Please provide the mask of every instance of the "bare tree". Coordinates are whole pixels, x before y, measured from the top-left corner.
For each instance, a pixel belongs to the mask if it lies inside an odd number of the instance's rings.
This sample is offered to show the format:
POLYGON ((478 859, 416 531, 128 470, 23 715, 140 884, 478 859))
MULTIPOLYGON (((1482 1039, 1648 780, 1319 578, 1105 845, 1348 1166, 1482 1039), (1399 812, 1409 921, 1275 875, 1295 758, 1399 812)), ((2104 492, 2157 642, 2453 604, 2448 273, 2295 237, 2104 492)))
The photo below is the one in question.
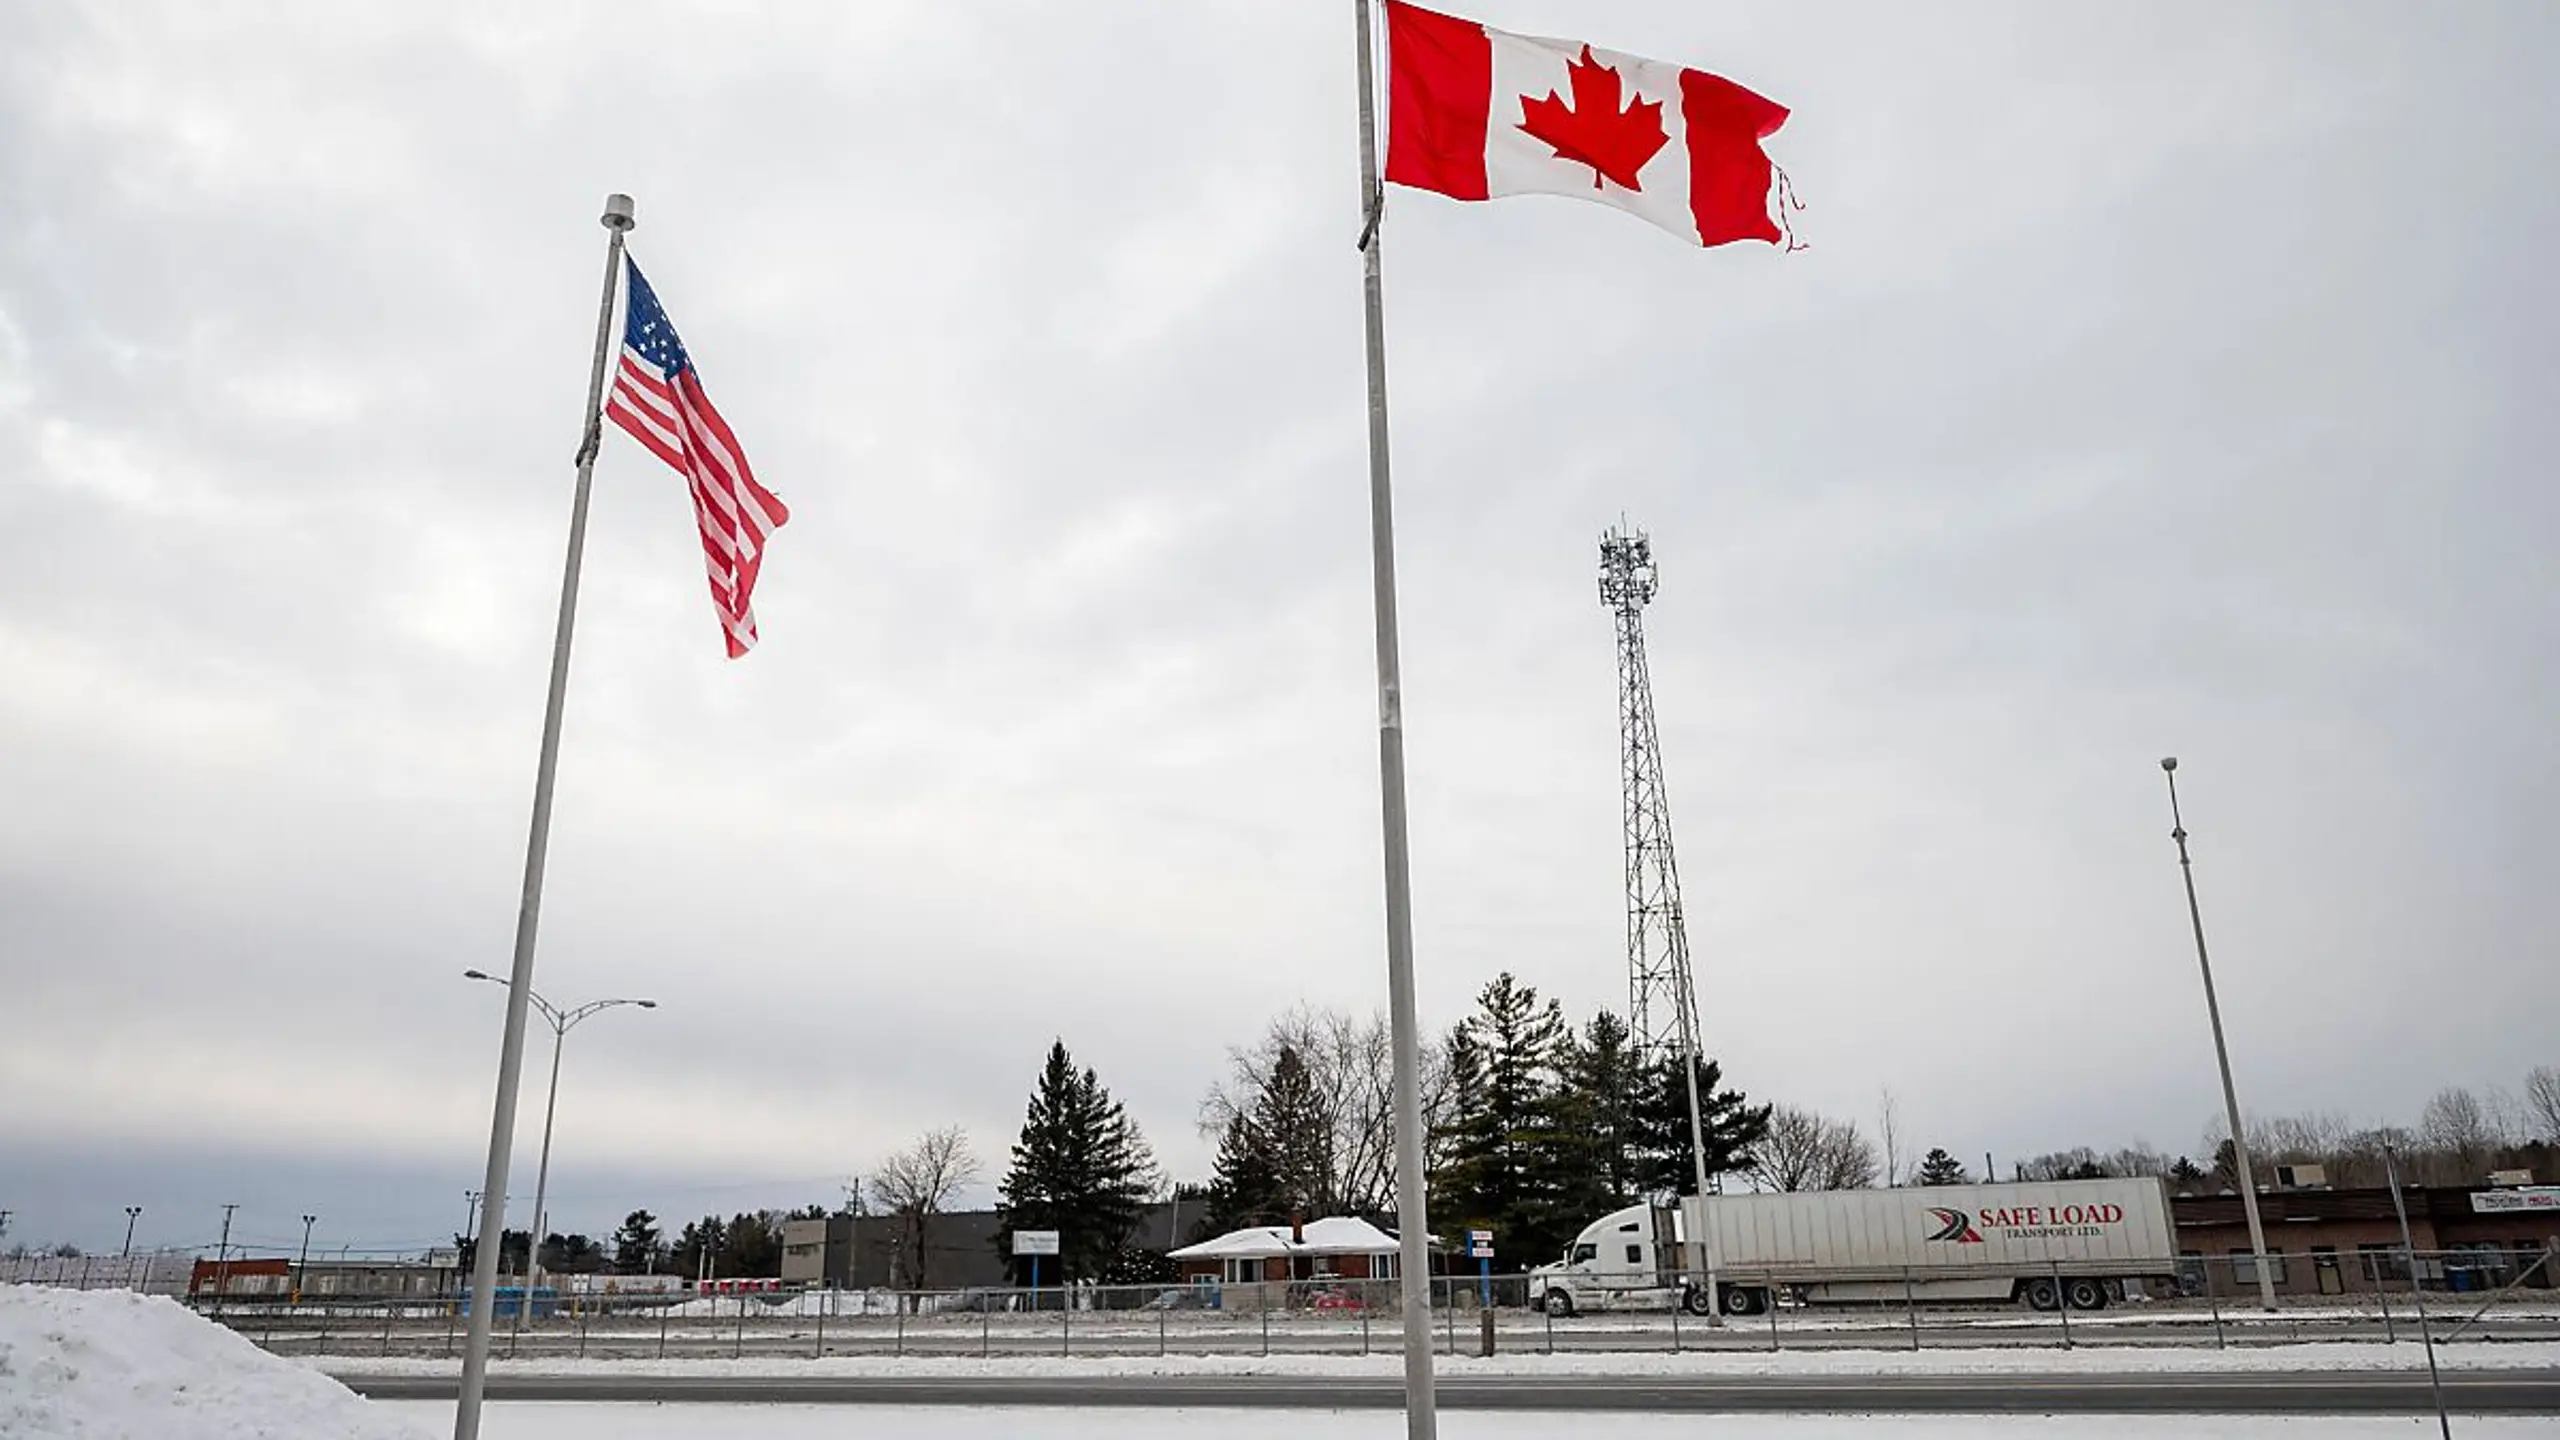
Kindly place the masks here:
POLYGON ((1854 1122, 1833 1120, 1807 1110, 1781 1105, 1772 1108, 1766 1135, 1752 1153, 1752 1173, 1762 1184, 1783 1192, 1864 1188, 1874 1183, 1880 1169, 1875 1145, 1860 1133, 1854 1122))
MULTIPOLYGON (((1307 1067, 1332 1139, 1331 1192, 1344 1209, 1357 1213, 1389 1212, 1395 1205, 1394 1061, 1390 1026, 1384 1014, 1358 1015, 1303 1005, 1272 1019, 1256 1042, 1229 1050, 1228 1074, 1213 1084, 1197 1110, 1196 1122, 1203 1137, 1222 1136, 1231 1118, 1251 1110, 1282 1050, 1293 1050, 1307 1067)), ((1422 1082, 1426 1126, 1446 1105, 1446 1072, 1435 1046, 1424 1046, 1422 1082)))
POLYGON ((2560 1145, 2560 1067, 2546 1065, 2536 1067, 2527 1074, 2525 1082, 2525 1103, 2528 1121, 2537 1139, 2560 1145))
POLYGON ((892 1277, 893 1286, 902 1280, 914 1289, 928 1288, 928 1252, 925 1242, 928 1217, 941 1212, 960 1191, 980 1177, 980 1164, 959 1126, 928 1130, 910 1147, 884 1158, 870 1181, 871 1197, 881 1209, 899 1218, 903 1275, 892 1277))
POLYGON ((2503 1141, 2489 1112, 2469 1089, 2457 1086, 2441 1090, 2427 1102, 2420 1119, 2420 1134, 2445 1168, 2440 1174, 2441 1182, 2473 1185, 2481 1180, 2503 1141))
POLYGON ((1881 1152, 1883 1183, 1888 1187, 1899 1186, 1904 1180, 1907 1157, 1902 1148, 1898 1102, 1890 1086, 1880 1089, 1878 1107, 1878 1141, 1881 1152))

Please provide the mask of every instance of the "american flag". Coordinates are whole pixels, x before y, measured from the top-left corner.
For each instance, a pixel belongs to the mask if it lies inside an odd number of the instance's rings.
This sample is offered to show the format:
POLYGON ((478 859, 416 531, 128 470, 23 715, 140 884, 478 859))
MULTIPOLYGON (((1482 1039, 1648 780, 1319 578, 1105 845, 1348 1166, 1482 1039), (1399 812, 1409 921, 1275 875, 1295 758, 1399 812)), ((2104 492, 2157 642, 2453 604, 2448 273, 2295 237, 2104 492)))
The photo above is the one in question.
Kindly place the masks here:
POLYGON ((731 658, 743 656, 758 640, 751 604, 766 539, 790 518, 786 506, 757 482, 731 430, 709 400, 677 332, 635 262, 627 262, 627 313, 621 355, 605 414, 688 480, 698 520, 711 591, 731 658))

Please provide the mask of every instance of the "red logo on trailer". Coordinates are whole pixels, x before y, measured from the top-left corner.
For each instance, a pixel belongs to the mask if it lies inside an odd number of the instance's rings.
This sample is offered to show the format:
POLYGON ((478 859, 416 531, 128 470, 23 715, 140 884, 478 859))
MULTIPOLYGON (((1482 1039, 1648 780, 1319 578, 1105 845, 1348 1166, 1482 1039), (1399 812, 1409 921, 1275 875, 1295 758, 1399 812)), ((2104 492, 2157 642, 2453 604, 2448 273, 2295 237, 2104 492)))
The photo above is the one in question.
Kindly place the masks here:
POLYGON ((1928 1206, 1929 1211, 1937 1220, 1942 1228, 1927 1237, 1928 1241, 1973 1244, 1984 1243, 1983 1238, 1967 1213, 1960 1210, 1928 1206))

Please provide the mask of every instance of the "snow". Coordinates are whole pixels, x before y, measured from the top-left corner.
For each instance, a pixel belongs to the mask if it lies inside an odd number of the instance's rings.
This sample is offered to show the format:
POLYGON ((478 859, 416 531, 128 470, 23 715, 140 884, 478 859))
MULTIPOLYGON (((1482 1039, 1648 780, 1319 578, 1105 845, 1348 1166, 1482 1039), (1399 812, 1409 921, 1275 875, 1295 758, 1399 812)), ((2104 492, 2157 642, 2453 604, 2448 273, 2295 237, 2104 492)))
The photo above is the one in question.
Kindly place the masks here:
POLYGON ((0 1435, 12 1440, 257 1440, 327 1436, 334 1440, 420 1440, 431 1433, 404 1415, 359 1398, 331 1378, 264 1352, 242 1336, 197 1316, 165 1296, 0 1285, 0 1435))
POLYGON ((1398 1248, 1398 1240, 1357 1217, 1333 1216, 1304 1223, 1300 1239, 1293 1239, 1290 1226, 1250 1227, 1169 1252, 1169 1259, 1268 1258, 1297 1254, 1314 1256, 1394 1254, 1398 1248))
MULTIPOLYGON (((1598 1352, 1439 1357, 1438 1373, 1463 1377, 1534 1376, 1698 1377, 2007 1374, 2082 1375, 2423 1370, 2426 1360, 2419 1344, 2348 1343, 2251 1346, 2242 1350, 2167 1346, 1951 1350, 1834 1350, 1783 1353, 1721 1352, 1650 1353, 1598 1352)), ((744 1377, 1021 1378, 1163 1376, 1390 1377, 1401 1374, 1401 1356, 1384 1348, 1372 1355, 1093 1357, 1032 1356, 779 1358, 630 1360, 545 1358, 492 1359, 493 1375, 711 1375, 744 1377)), ((2560 1342, 2441 1345, 2436 1352, 2440 1368, 2470 1370, 2560 1367, 2560 1342)), ((456 1373, 455 1360, 308 1356, 299 1362, 339 1375, 438 1375, 456 1373)))
MULTIPOLYGON (((1199 1440, 1204 1437, 1286 1434, 1293 1440, 1387 1440, 1406 1433, 1400 1411, 1264 1411, 1172 1409, 1039 1409, 776 1405, 490 1404, 483 1413, 485 1440, 734 1440, 837 1440, 856 1435, 892 1435, 902 1440, 1105 1440, 1199 1440)), ((1752 1440, 2420 1440, 2436 1431, 2432 1417, 2036 1416, 1753 1416, 1746 1427, 1752 1440)), ((1442 1411, 1439 1432, 1453 1440, 1549 1440, 1560 1435, 1606 1434, 1612 1440, 1685 1440, 1731 1428, 1722 1417, 1688 1414, 1442 1411)), ((2457 1426, 2464 1440, 2520 1440, 2552 1434, 2548 1417, 2486 1418, 2466 1415, 2457 1426)), ((450 1422, 450 1405, 402 1401, 385 1407, 415 1413, 423 1423, 450 1422)))

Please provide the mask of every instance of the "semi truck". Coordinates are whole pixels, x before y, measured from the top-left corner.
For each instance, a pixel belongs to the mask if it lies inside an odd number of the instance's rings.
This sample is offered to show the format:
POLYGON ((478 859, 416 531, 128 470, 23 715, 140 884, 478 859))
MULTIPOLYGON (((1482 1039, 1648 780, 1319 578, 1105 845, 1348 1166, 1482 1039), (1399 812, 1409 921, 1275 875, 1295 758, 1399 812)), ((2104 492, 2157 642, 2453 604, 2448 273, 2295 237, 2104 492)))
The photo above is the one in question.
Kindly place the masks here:
POLYGON ((2177 1272, 2167 1188, 2158 1179, 2114 1179, 1839 1191, 1688 1196, 1673 1205, 1635 1205, 1587 1225, 1558 1260, 1530 1272, 1529 1303, 1559 1317, 1585 1311, 1682 1308, 1709 1314, 1708 1272, 1712 1261, 1720 1313, 1754 1316, 1785 1299, 1808 1305, 1924 1302, 2012 1303, 2039 1310, 2100 1308, 2152 1279, 2174 1280, 2177 1272))

